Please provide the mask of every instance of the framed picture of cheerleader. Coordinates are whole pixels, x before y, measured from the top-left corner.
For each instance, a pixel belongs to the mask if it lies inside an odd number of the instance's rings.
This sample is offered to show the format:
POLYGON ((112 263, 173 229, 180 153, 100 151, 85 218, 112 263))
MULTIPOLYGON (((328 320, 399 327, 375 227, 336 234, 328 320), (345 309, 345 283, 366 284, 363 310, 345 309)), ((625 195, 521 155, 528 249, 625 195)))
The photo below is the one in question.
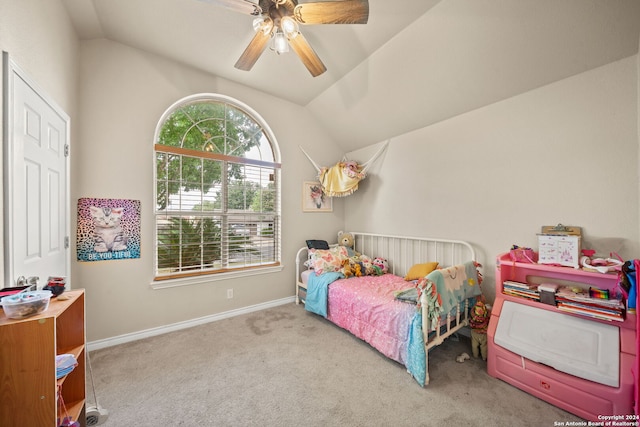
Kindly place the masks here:
POLYGON ((303 212, 333 212, 332 202, 332 198, 325 195, 321 183, 314 181, 303 181, 302 202, 302 208, 303 212))

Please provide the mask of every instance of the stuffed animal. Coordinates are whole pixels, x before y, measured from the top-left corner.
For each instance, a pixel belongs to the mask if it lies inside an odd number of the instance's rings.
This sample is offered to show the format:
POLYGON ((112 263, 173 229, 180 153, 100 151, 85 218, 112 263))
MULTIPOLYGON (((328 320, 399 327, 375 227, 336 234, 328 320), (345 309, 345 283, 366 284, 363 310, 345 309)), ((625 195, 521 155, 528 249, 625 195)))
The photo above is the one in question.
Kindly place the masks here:
POLYGON ((380 276, 384 274, 379 266, 373 264, 367 272, 367 275, 376 276, 380 276))
POLYGON ((361 277, 364 273, 364 267, 362 263, 357 261, 355 258, 349 258, 342 261, 342 268, 340 271, 344 274, 345 278, 356 277, 361 277))
POLYGON ((347 248, 348 255, 349 257, 360 256, 359 252, 356 252, 354 248, 355 242, 355 237, 352 233, 339 231, 338 236, 338 245, 343 246, 347 248))
POLYGON ((362 272, 362 264, 358 262, 357 261, 354 265, 354 273, 356 277, 361 277, 363 273, 362 272))
POLYGON ((378 268, 380 272, 379 275, 386 274, 388 271, 388 263, 386 259, 381 257, 377 257, 372 261, 373 266, 378 268))
POLYGON ((369 276, 374 276, 381 275, 381 271, 378 267, 374 266, 371 264, 366 264, 366 266, 364 270, 364 275, 369 276))
POLYGON ((487 350, 488 346, 487 341, 487 332, 490 314, 489 310, 483 301, 479 299, 474 305, 471 310, 470 317, 471 336, 472 352, 474 357, 478 357, 481 356, 483 360, 487 361, 487 350))
POLYGON ((342 267, 341 271, 344 275, 346 279, 347 278, 354 276, 355 272, 355 270, 352 263, 350 259, 344 259, 342 263, 342 267))

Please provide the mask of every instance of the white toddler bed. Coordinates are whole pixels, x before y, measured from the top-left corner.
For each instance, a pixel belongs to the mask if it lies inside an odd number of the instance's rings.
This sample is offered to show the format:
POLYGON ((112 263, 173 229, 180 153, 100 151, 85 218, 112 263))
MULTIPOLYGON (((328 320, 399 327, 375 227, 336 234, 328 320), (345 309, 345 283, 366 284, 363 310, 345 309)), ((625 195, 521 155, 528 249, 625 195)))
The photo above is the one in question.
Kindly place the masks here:
POLYGON ((332 270, 331 263, 338 264, 339 258, 337 244, 325 251, 303 247, 296 254, 296 303, 303 302, 308 310, 322 315, 332 322, 367 342, 386 356, 403 364, 421 386, 429 383, 428 364, 428 351, 468 324, 470 308, 481 293, 480 288, 481 276, 478 271, 473 247, 467 242, 455 240, 397 236, 356 232, 352 232, 355 238, 354 250, 362 259, 385 258, 389 268, 388 274, 344 278, 337 266, 332 270), (421 270, 426 264, 438 262, 438 269, 424 276, 409 280, 407 273, 421 270), (409 295, 409 302, 400 300, 402 295, 409 295))

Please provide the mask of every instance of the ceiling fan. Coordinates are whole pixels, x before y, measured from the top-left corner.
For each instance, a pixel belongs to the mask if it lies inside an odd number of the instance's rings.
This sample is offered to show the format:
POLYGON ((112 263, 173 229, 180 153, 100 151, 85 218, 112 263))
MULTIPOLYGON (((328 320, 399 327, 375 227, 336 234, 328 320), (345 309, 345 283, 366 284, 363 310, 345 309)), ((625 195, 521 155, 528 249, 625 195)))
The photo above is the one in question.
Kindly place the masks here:
POLYGON ((299 4, 297 0, 199 0, 214 4, 239 12, 255 16, 253 26, 256 33, 251 41, 236 63, 235 68, 247 71, 251 69, 272 39, 272 49, 278 53, 283 53, 288 51, 289 46, 294 50, 310 73, 315 77, 325 72, 326 68, 316 53, 299 30, 299 24, 366 24, 368 20, 369 10, 368 0, 314 1, 299 4))

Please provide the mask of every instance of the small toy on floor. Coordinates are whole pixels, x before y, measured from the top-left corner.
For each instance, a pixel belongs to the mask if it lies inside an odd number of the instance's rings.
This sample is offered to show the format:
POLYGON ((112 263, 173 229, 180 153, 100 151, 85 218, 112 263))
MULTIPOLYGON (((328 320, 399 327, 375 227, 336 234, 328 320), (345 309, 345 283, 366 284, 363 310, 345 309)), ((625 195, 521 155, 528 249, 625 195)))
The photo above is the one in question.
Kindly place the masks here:
POLYGON ((487 361, 487 351, 488 347, 487 340, 487 332, 490 314, 489 310, 483 301, 480 298, 474 305, 471 310, 470 318, 471 336, 472 353, 475 358, 481 356, 483 360, 487 361))
POLYGON ((468 353, 464 352, 463 353, 456 357, 456 361, 460 363, 462 363, 466 360, 470 359, 470 357, 468 353))

